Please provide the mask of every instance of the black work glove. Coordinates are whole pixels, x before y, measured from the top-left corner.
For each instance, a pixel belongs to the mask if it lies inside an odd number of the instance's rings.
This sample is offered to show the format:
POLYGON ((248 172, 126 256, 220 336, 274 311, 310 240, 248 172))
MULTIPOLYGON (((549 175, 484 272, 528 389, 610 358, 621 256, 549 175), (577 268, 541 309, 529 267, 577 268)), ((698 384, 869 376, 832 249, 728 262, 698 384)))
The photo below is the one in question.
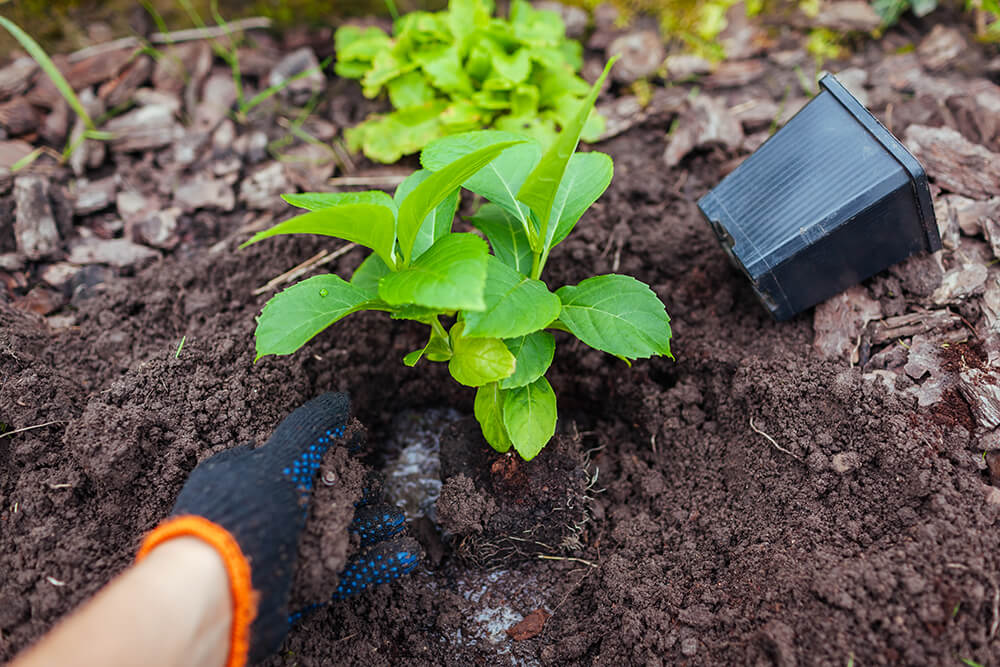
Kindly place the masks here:
MULTIPOLYGON (((256 662, 278 649, 293 620, 302 614, 290 615, 288 608, 300 536, 306 520, 316 472, 330 444, 342 444, 351 405, 346 394, 329 392, 306 403, 282 421, 265 444, 255 450, 246 444, 217 454, 196 467, 181 490, 170 517, 148 536, 140 552, 140 558, 166 539, 182 535, 198 536, 214 546, 225 562, 234 599, 234 628, 229 664, 240 664, 247 658, 256 662)), ((350 562, 342 575, 337 597, 345 597, 367 587, 396 578, 416 567, 420 551, 413 540, 398 537, 369 549, 350 562)), ((396 536, 405 527, 399 510, 381 508, 375 513, 364 509, 357 511, 352 530, 365 526, 372 539, 362 539, 362 544, 396 536)))

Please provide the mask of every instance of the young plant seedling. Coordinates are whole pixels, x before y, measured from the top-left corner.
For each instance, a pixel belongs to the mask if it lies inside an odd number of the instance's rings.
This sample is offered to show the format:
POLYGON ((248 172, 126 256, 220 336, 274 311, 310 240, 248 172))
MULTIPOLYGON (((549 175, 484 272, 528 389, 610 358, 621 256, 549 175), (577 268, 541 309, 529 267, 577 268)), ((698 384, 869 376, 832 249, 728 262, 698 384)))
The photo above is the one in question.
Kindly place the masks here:
POLYGON ((433 141, 420 155, 423 168, 410 175, 391 196, 381 192, 286 194, 285 201, 309 211, 255 235, 245 245, 279 234, 308 233, 339 237, 373 250, 348 281, 334 275, 317 275, 288 288, 268 301, 259 317, 256 332, 256 356, 290 354, 328 326, 356 311, 387 311, 393 319, 419 320, 430 328, 426 345, 406 355, 403 363, 414 367, 419 361, 446 362, 455 381, 477 389, 473 410, 488 443, 502 453, 513 447, 525 460, 531 460, 553 436, 557 419, 556 396, 545 375, 553 359, 556 342, 551 330, 569 332, 590 346, 625 360, 670 355, 671 329, 664 305, 648 286, 629 276, 611 274, 592 277, 552 292, 540 278, 552 249, 569 235, 580 218, 608 187, 614 172, 611 157, 599 152, 576 153, 579 137, 613 60, 545 154, 535 140, 499 131, 474 131, 433 141), (488 200, 471 220, 493 248, 477 234, 452 232, 460 186, 488 200))

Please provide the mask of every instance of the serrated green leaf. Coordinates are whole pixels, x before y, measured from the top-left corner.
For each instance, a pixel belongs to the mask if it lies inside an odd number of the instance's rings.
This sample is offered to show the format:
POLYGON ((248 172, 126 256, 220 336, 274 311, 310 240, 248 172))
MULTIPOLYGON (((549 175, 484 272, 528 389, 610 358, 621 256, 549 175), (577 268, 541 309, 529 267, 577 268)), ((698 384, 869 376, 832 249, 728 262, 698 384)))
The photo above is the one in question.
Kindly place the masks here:
POLYGON ((672 357, 670 349, 671 332, 669 318, 661 301, 648 286, 629 276, 610 274, 586 279, 576 286, 565 286, 556 291, 563 304, 559 319, 579 340, 594 348, 627 359, 645 358, 662 355, 672 357))
POLYGON ((372 69, 366 72, 362 80, 362 91, 364 96, 371 99, 377 97, 383 87, 393 80, 417 69, 418 64, 406 58, 403 54, 397 53, 398 49, 386 49, 377 53, 372 60, 372 69))
POLYGON ((336 192, 322 193, 318 192, 294 194, 284 194, 280 196, 291 205, 311 211, 321 210, 347 204, 364 204, 385 206, 395 211, 397 206, 392 197, 382 191, 375 190, 360 192, 336 192))
POLYGON ((550 323, 560 316, 561 304, 559 297, 549 291, 543 282, 526 277, 491 255, 487 264, 487 276, 484 293, 485 309, 481 311, 464 313, 466 336, 481 336, 501 338, 512 338, 525 335, 543 329, 550 323))
POLYGON ((545 241, 546 252, 560 243, 572 230, 581 217, 609 186, 613 176, 613 161, 607 154, 596 152, 575 153, 570 160, 557 192, 548 226, 548 236, 545 241))
POLYGON ((398 161, 402 155, 413 153, 443 134, 440 116, 447 106, 447 100, 439 100, 427 105, 397 111, 381 116, 373 116, 357 126, 345 130, 345 138, 351 151, 363 150, 367 158, 384 163, 392 163, 398 161))
POLYGON ((529 461, 535 457, 554 435, 557 418, 556 396, 546 378, 542 377, 533 383, 506 391, 503 410, 503 422, 513 446, 523 459, 529 461))
POLYGON ((515 373, 501 381, 501 389, 511 389, 530 384, 545 374, 553 361, 555 348, 555 337, 547 331, 537 331, 528 335, 504 340, 505 343, 517 361, 515 373))
POLYGON ((484 437, 493 449, 501 453, 508 451, 512 445, 503 422, 503 406, 506 393, 495 383, 490 383, 477 388, 474 404, 474 415, 479 423, 484 437))
POLYGON ((369 299, 378 299, 378 286, 380 279, 392 271, 377 254, 372 253, 358 266, 351 278, 350 283, 355 287, 365 293, 369 299))
POLYGON ((446 47, 442 46, 437 51, 428 51, 421 53, 414 53, 414 57, 434 87, 450 95, 458 97, 471 95, 474 91, 471 79, 464 68, 457 47, 453 45, 446 47))
POLYGON ((386 85, 391 102, 396 109, 403 109, 421 105, 432 102, 436 98, 436 93, 426 80, 423 74, 418 71, 412 71, 389 81, 386 85))
POLYGON ((259 318, 255 333, 257 360, 266 355, 285 355, 293 353, 309 340, 339 319, 364 308, 368 299, 365 293, 333 274, 313 276, 277 294, 266 303, 259 318))
POLYGON ((346 78, 361 79, 371 67, 374 58, 379 52, 393 48, 393 41, 383 31, 375 27, 371 27, 362 29, 355 26, 343 26, 335 33, 335 46, 337 54, 337 61, 335 67, 336 74, 346 78))
POLYGON ((482 310, 485 306, 483 295, 486 277, 488 250, 486 243, 476 235, 464 233, 454 233, 440 239, 408 267, 383 277, 379 284, 379 296, 390 305, 412 304, 431 308, 447 310, 482 310))
POLYGON ((479 337, 466 337, 463 333, 463 322, 458 322, 453 326, 449 335, 452 353, 449 363, 449 371, 454 379, 465 386, 477 387, 503 379, 513 374, 515 370, 515 358, 503 341, 497 338, 479 337))
POLYGON ((524 275, 528 275, 531 269, 533 256, 527 236, 518 220, 510 213, 497 205, 489 203, 482 206, 469 222, 486 235, 496 257, 508 266, 524 275))
POLYGON ((388 266, 395 265, 394 251, 395 239, 395 217, 393 209, 384 205, 362 204, 345 204, 335 207, 314 211, 297 216, 256 234, 239 248, 243 248, 264 239, 279 235, 290 234, 313 234, 336 237, 357 243, 371 249, 379 255, 388 266))
POLYGON ((499 143, 519 140, 523 142, 507 148, 488 164, 463 182, 463 187, 502 207, 516 217, 523 227, 527 230, 529 215, 528 208, 517 201, 516 194, 541 156, 541 147, 536 141, 525 141, 523 137, 507 132, 485 130, 446 136, 431 143, 421 152, 420 161, 425 168, 437 171, 456 160, 484 147, 499 143))
POLYGON ((547 236, 547 226, 558 190, 569 162, 576 149, 584 126, 593 108, 601 88, 617 57, 613 57, 606 65, 602 74, 593 86, 573 119, 566 124, 556 140, 527 178, 518 193, 517 198, 533 210, 538 220, 543 221, 542 238, 547 236))
MULTIPOLYGON (((459 201, 459 191, 457 187, 453 192, 432 210, 423 220, 415 238, 412 251, 413 258, 419 257, 436 241, 450 232, 459 201)), ((422 168, 409 175, 397 188, 393 196, 397 204, 405 199, 414 189, 428 178, 432 172, 422 168)))
POLYGON ((422 222, 428 214, 444 200, 467 179, 485 166, 505 149, 523 140, 502 142, 482 148, 458 159, 430 175, 400 202, 397 226, 397 234, 404 262, 410 262, 414 242, 422 222))
POLYGON ((513 375, 501 381, 500 386, 504 389, 510 389, 527 385, 533 382, 546 373, 554 358, 555 340, 553 335, 545 331, 537 331, 526 336, 503 340, 516 359, 516 369, 513 375))

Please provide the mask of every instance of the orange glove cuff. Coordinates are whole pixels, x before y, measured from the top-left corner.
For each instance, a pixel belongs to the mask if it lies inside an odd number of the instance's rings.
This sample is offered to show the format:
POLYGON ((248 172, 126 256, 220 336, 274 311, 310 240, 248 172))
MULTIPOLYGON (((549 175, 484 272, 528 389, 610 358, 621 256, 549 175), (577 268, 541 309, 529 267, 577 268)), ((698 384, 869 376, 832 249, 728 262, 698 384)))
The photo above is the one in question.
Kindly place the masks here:
POLYGON ((157 546, 173 538, 184 536, 196 537, 206 542, 218 552, 223 561, 228 576, 233 607, 233 617, 230 635, 230 646, 226 667, 243 667, 246 663, 250 646, 250 627, 256 615, 256 601, 252 586, 250 566, 235 538, 225 529, 203 517, 192 515, 186 515, 171 518, 162 523, 146 536, 136 556, 136 562, 142 560, 157 546))

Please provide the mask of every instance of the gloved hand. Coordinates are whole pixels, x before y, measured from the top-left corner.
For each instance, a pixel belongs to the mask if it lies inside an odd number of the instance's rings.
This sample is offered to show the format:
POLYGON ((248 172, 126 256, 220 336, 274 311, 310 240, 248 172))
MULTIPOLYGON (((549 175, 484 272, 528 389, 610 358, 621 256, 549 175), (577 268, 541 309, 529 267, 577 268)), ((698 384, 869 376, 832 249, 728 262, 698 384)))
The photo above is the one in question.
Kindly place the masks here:
MULTIPOLYGON (((290 614, 287 608, 295 570, 299 539, 306 521, 315 475, 329 446, 342 444, 350 407, 347 395, 328 393, 307 402, 281 422, 265 445, 253 450, 248 444, 221 452, 197 466, 182 489, 169 518, 147 536, 138 554, 138 560, 165 541, 181 535, 199 537, 217 549, 226 566, 234 606, 230 650, 227 665, 243 665, 247 659, 258 661, 278 649, 290 626, 302 613, 290 614)), ((402 514, 394 508, 370 505, 370 493, 357 510, 351 529, 360 534, 365 549, 345 567, 334 599, 343 598, 377 584, 397 578, 413 569, 419 560, 419 548, 413 539, 397 537, 404 527, 402 514)))

